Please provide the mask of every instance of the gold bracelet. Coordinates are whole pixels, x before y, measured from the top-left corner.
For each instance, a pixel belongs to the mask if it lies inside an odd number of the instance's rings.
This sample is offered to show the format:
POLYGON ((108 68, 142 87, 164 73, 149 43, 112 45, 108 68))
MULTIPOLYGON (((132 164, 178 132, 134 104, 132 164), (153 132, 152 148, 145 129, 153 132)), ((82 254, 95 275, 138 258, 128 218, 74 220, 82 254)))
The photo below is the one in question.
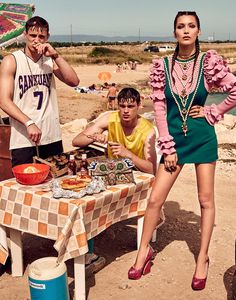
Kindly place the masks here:
POLYGON ((95 140, 95 139, 94 135, 101 134, 98 132, 96 132, 90 135, 88 135, 84 133, 81 133, 84 135, 88 138, 93 140, 94 142, 95 140))
POLYGON ((88 135, 84 133, 81 133, 84 135, 88 138, 94 140, 94 139, 93 135, 88 135))

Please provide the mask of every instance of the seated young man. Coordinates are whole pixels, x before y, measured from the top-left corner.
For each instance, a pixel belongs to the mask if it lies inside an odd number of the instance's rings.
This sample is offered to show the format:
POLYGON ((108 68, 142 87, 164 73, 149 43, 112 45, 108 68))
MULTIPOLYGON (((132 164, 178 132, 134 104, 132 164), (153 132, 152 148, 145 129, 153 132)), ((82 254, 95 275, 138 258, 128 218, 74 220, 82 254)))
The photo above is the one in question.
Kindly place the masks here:
POLYGON ((118 95, 117 99, 118 103, 118 111, 109 111, 105 113, 100 117, 90 126, 75 137, 72 142, 73 146, 84 147, 93 142, 108 143, 108 158, 121 157, 126 157, 130 158, 138 169, 144 172, 154 174, 156 169, 155 132, 153 124, 138 114, 141 101, 139 92, 133 88, 128 87, 121 90, 118 95), (108 135, 103 134, 108 129, 108 135))
MULTIPOLYGON (((138 91, 133 88, 128 87, 121 90, 117 96, 118 106, 118 111, 109 111, 105 113, 100 117, 90 126, 74 138, 72 142, 73 146, 84 147, 93 142, 108 143, 108 158, 127 157, 131 159, 138 170, 143 171, 143 172, 155 174, 156 169, 155 132, 154 127, 151 122, 140 116, 138 112, 140 105, 140 95, 138 91), (108 135, 103 134, 108 129, 108 135)), ((93 253, 93 238, 89 242, 90 251, 86 256, 86 268, 92 268, 93 263, 94 265, 93 272, 97 271, 105 265, 105 258, 99 257, 93 253)))

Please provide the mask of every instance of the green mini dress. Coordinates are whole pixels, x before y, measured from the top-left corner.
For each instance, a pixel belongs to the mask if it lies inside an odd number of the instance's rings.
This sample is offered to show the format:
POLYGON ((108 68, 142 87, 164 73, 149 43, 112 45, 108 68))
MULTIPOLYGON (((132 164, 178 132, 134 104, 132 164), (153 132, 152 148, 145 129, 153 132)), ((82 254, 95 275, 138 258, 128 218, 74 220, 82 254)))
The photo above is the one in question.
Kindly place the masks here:
MULTIPOLYGON (((168 58, 164 57, 164 65, 166 66, 165 77, 166 82, 165 93, 167 112, 167 121, 169 133, 174 139, 176 151, 178 156, 178 160, 177 164, 194 163, 208 163, 216 161, 218 159, 217 146, 217 140, 214 126, 210 125, 205 118, 195 118, 188 117, 186 121, 187 127, 188 128, 186 136, 184 134, 182 128, 183 121, 182 119, 177 105, 175 99, 177 100, 182 110, 183 107, 178 95, 176 93, 174 100, 171 90, 171 84, 169 81, 170 75, 166 74, 170 69, 168 58)), ((203 55, 200 61, 200 64, 198 76, 199 84, 192 104, 190 104, 193 96, 194 96, 194 90, 189 96, 187 105, 184 107, 187 109, 189 104, 192 106, 197 105, 204 106, 208 93, 204 84, 204 75, 202 70, 202 66, 205 55, 203 55)), ((163 156, 161 161, 163 164, 163 156)))

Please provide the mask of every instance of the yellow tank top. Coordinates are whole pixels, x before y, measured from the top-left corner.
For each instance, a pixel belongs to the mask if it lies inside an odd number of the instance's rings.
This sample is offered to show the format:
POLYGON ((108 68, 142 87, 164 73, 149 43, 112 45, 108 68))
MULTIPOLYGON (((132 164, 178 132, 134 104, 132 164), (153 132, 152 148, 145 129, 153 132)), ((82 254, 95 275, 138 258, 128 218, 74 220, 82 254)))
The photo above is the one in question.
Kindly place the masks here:
MULTIPOLYGON (((151 122, 150 122, 142 117, 140 117, 138 124, 134 130, 133 131, 131 135, 127 136, 125 135, 122 127, 120 118, 119 113, 118 111, 112 113, 109 117, 108 128, 108 141, 118 142, 118 143, 122 144, 129 150, 137 156, 143 159, 145 158, 144 155, 144 147, 146 138, 154 127, 151 122)), ((110 149, 109 144, 108 146, 108 157, 110 158, 114 158, 110 149)))

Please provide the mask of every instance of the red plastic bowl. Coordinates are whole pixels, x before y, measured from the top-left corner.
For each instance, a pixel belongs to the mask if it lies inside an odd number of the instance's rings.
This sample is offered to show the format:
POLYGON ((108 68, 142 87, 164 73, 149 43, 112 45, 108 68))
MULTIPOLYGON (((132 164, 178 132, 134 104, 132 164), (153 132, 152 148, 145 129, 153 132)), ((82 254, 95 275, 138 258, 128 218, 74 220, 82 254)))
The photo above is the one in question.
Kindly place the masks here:
POLYGON ((28 164, 24 164, 16 166, 12 168, 13 173, 17 181, 18 182, 25 185, 34 185, 42 183, 47 177, 49 173, 50 168, 48 165, 44 164, 35 163, 32 163, 28 164), (24 170, 30 166, 35 167, 40 172, 30 173, 24 173, 24 170))

